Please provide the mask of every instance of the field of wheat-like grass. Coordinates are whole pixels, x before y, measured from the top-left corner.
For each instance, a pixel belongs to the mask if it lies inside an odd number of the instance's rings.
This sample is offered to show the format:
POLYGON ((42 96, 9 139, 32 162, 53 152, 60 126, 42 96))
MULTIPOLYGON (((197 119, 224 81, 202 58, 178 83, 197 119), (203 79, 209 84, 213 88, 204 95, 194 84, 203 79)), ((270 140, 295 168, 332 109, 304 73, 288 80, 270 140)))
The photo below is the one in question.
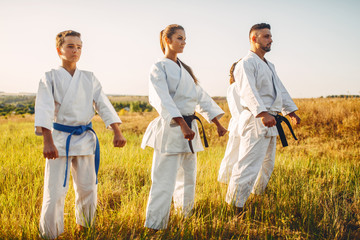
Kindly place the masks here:
MULTIPOLYGON (((151 184, 150 178, 152 155, 152 149, 148 148, 144 150, 140 148, 141 139, 148 123, 157 116, 157 112, 135 113, 124 113, 120 116, 123 122, 121 128, 127 140, 127 146, 122 149, 112 148, 112 132, 105 129, 103 122, 96 116, 93 123, 101 144, 101 162, 99 174, 97 219, 95 226, 79 236, 75 231, 74 194, 71 181, 65 204, 65 233, 58 239, 251 239, 360 239, 360 99, 296 99, 302 124, 293 128, 300 141, 293 140, 287 131, 289 147, 282 148, 278 142, 275 168, 265 193, 260 196, 251 196, 245 206, 245 214, 237 218, 224 201, 227 187, 217 182, 217 173, 226 147, 227 137, 218 138, 213 124, 205 124, 206 132, 209 139, 210 148, 198 154, 198 163, 195 207, 192 216, 185 219, 172 210, 168 229, 153 233, 144 228, 145 212, 147 200, 151 184)), ((34 135, 34 115, 0 117, 0 239, 37 239, 43 191, 43 180, 45 160, 42 156, 42 138, 34 135)), ((227 112, 221 121, 227 127, 230 117, 226 103, 220 102, 221 107, 227 112)))

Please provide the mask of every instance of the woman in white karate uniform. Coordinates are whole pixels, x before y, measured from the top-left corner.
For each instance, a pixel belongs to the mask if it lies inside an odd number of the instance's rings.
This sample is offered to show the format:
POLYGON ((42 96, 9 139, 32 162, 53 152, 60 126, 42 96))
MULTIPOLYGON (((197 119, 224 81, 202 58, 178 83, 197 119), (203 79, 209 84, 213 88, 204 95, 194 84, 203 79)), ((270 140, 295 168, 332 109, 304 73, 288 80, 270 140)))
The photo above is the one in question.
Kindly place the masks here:
POLYGON ((158 230, 167 227, 172 197, 176 209, 182 211, 185 216, 189 216, 194 204, 196 173, 196 152, 203 150, 196 120, 189 126, 183 118, 194 114, 195 111, 199 113, 208 121, 216 124, 219 136, 223 136, 227 130, 217 121, 225 113, 199 85, 191 69, 177 58, 177 53, 182 53, 186 43, 185 31, 182 26, 174 24, 166 27, 160 34, 160 42, 162 50, 165 56, 154 64, 151 68, 149 86, 149 102, 158 112, 160 116, 152 121, 145 132, 142 144, 142 148, 149 146, 154 148, 152 171, 152 186, 150 191, 146 213, 145 227, 158 230))
POLYGON ((238 61, 231 66, 230 71, 230 85, 227 90, 227 100, 230 112, 232 117, 228 125, 229 137, 228 141, 223 160, 222 160, 219 171, 218 180, 219 182, 227 184, 229 182, 234 165, 237 161, 239 156, 239 152, 240 138, 238 124, 239 126, 239 120, 240 114, 243 108, 240 103, 240 96, 238 92, 238 88, 236 86, 234 77, 233 73, 236 65, 238 61))

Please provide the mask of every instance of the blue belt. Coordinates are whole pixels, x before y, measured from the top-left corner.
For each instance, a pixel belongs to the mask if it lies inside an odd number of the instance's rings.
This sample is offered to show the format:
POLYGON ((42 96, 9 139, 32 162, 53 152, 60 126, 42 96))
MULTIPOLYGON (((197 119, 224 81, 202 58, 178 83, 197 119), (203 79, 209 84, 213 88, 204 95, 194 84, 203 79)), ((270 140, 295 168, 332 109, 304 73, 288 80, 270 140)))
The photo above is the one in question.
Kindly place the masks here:
POLYGON ((66 185, 68 166, 68 157, 70 144, 71 136, 74 135, 80 135, 86 131, 90 131, 94 133, 96 138, 95 160, 96 185, 98 183, 97 178, 99 168, 100 158, 100 147, 99 142, 97 136, 95 132, 92 128, 92 124, 91 121, 88 125, 72 126, 63 125, 58 123, 53 123, 53 128, 56 130, 69 133, 71 134, 67 137, 66 144, 66 163, 65 178, 63 186, 64 188, 66 185))

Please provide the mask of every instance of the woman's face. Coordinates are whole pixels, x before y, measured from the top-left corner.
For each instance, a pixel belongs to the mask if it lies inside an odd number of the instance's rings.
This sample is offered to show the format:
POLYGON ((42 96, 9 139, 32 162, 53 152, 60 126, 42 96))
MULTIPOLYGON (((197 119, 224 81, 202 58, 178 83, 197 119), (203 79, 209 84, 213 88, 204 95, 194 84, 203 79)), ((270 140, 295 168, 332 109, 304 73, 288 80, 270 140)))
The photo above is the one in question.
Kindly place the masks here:
POLYGON ((186 40, 185 31, 180 29, 179 29, 175 31, 175 32, 171 37, 170 39, 166 38, 166 42, 167 44, 168 50, 173 52, 176 53, 182 53, 186 44, 186 40))

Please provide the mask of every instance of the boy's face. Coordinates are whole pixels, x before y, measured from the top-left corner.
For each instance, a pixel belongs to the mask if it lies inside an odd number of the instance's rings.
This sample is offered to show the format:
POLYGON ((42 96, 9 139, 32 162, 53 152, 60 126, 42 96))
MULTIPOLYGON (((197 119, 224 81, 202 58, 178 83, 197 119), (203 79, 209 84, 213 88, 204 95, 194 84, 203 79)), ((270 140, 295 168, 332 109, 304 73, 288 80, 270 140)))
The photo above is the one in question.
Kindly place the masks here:
POLYGON ((60 58, 61 58, 63 62, 75 63, 80 60, 82 46, 82 42, 80 38, 76 36, 67 36, 64 38, 64 42, 60 48, 57 48, 58 54, 60 58))

